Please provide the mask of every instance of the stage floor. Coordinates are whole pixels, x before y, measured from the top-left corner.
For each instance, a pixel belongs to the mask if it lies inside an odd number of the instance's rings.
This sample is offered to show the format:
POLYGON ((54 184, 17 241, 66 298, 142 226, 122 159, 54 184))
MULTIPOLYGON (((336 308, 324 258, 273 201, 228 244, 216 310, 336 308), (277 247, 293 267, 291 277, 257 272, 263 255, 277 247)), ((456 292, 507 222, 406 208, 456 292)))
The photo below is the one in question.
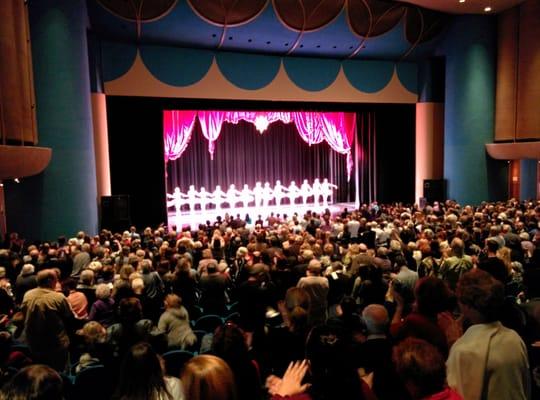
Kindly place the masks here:
POLYGON ((194 213, 188 210, 183 211, 179 214, 173 211, 168 211, 168 223, 169 227, 174 225, 179 229, 184 229, 189 226, 191 230, 196 230, 200 224, 205 224, 207 221, 214 222, 218 216, 224 217, 226 214, 235 216, 239 214, 244 221, 247 213, 250 217, 253 223, 257 220, 259 215, 264 221, 273 211, 274 215, 279 214, 281 218, 285 215, 290 216, 296 213, 301 216, 308 211, 323 213, 327 207, 333 215, 340 213, 346 208, 349 210, 355 209, 355 203, 336 203, 328 205, 328 207, 318 206, 309 203, 305 205, 299 204, 292 205, 286 204, 277 206, 271 205, 264 208, 260 207, 245 207, 232 208, 197 210, 194 213))

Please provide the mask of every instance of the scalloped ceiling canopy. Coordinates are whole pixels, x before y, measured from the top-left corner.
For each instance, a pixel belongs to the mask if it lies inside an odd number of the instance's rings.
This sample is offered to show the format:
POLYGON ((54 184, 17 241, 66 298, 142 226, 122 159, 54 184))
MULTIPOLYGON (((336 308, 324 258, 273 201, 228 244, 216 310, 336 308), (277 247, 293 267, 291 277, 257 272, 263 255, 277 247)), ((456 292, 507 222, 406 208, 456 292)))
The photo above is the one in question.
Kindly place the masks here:
POLYGON ((461 4, 458 0, 397 0, 395 1, 412 4, 442 12, 454 14, 485 14, 484 8, 488 6, 492 9, 489 13, 499 13, 511 8, 525 1, 526 0, 467 0, 461 4))

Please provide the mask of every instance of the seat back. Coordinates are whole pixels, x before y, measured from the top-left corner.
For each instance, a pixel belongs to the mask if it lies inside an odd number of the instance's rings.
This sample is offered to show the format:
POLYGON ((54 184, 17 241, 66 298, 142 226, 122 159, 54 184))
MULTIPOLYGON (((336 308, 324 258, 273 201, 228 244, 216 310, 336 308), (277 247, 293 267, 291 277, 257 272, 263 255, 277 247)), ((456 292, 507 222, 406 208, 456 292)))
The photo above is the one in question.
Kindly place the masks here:
POLYGON ((202 330, 208 333, 214 333, 215 329, 223 324, 223 321, 221 317, 217 315, 206 315, 201 317, 196 321, 194 326, 194 330, 202 330))

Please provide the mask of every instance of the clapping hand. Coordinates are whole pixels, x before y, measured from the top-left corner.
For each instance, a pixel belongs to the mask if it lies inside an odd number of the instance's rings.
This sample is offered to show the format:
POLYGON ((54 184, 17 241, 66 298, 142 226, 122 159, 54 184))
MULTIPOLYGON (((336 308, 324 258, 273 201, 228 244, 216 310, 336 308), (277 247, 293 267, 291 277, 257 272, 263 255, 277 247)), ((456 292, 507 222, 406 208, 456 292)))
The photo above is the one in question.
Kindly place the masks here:
POLYGON ((302 381, 308 369, 308 363, 306 359, 302 361, 291 362, 282 378, 280 378, 274 375, 269 376, 266 381, 266 387, 271 395, 278 395, 283 397, 296 395, 304 392, 309 388, 310 384, 302 384, 302 381))

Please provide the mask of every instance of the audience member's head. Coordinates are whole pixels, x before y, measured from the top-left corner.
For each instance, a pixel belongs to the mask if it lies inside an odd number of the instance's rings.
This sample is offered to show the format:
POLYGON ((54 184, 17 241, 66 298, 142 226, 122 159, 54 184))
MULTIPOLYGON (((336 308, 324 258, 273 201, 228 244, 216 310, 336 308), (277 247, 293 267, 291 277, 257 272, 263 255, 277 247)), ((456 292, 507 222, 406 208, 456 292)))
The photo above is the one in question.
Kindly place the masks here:
POLYGON ((409 392, 414 400, 426 398, 443 390, 446 379, 446 368, 444 358, 435 346, 423 340, 415 338, 409 337, 398 344, 393 350, 393 360, 397 371, 409 392))
POLYGON ((52 269, 46 269, 39 272, 38 271, 37 278, 37 282, 39 287, 42 288, 54 289, 57 283, 58 279, 56 272, 52 269))
POLYGON ((116 390, 116 398, 123 399, 150 399, 154 400, 163 399, 172 400, 172 396, 169 392, 164 379, 164 375, 160 361, 157 355, 149 344, 145 343, 140 343, 135 345, 126 353, 121 367, 116 390))
POLYGON ((0 393, 0 399, 4 400, 63 400, 63 381, 59 374, 51 368, 45 365, 35 364, 21 369, 2 389, 0 393))
POLYGON ((294 332, 303 332, 307 329, 308 317, 310 306, 310 298, 305 289, 294 287, 287 289, 284 301, 285 310, 286 314, 285 318, 289 323, 289 329, 294 332))
POLYGON ((184 367, 181 376, 181 380, 184 387, 185 398, 191 400, 236 400, 236 392, 233 374, 227 363, 220 358, 212 355, 199 355, 189 360, 184 367))
POLYGON ((181 308, 182 304, 182 300, 178 295, 174 294, 170 294, 165 297, 164 303, 166 309, 177 309, 181 308))
POLYGON ((364 321, 366 325, 367 333, 368 335, 375 334, 386 334, 388 329, 389 319, 388 312, 384 306, 377 304, 372 304, 363 309, 362 316, 364 321))
POLYGON ((429 277, 425 277, 417 281, 414 292, 416 303, 416 307, 418 312, 430 318, 435 318, 439 312, 448 311, 456 304, 452 304, 452 294, 445 281, 435 277, 431 276, 429 277))
POLYGON ((107 284, 102 283, 97 285, 95 290, 97 299, 105 300, 109 298, 111 295, 111 289, 109 285, 107 284))
POLYGON ((486 323, 495 321, 499 319, 501 308, 504 302, 504 287, 502 283, 494 278, 491 274, 479 269, 474 269, 462 275, 458 282, 457 291, 456 290, 459 305, 465 317, 473 323, 486 323))

